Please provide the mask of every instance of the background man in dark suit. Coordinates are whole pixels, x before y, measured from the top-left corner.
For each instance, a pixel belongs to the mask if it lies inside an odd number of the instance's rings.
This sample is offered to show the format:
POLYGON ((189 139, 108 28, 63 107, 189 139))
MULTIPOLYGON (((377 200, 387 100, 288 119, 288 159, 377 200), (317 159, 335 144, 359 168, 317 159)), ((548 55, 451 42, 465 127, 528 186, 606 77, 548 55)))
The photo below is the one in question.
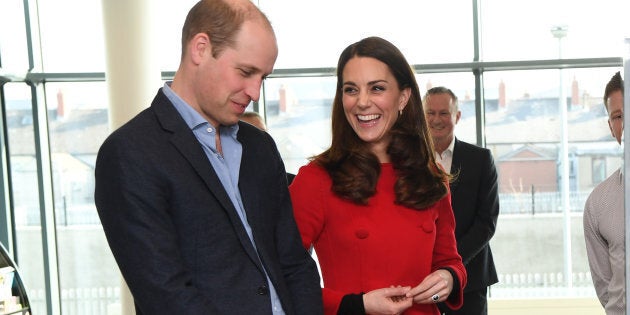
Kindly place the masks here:
POLYGON ((315 263, 303 247, 292 213, 284 166, 272 138, 251 125, 238 122, 250 101, 258 101, 262 80, 272 71, 277 55, 276 37, 267 18, 248 0, 202 0, 193 7, 186 18, 182 34, 182 56, 180 66, 172 82, 168 82, 158 92, 150 107, 113 133, 103 144, 97 156, 95 201, 109 245, 133 296, 138 314, 323 314, 319 276, 315 263))
POLYGON ((459 140, 454 135, 454 129, 461 116, 456 95, 451 90, 444 87, 433 87, 425 95, 423 105, 436 151, 436 158, 444 168, 454 176, 455 180, 451 183, 452 205, 455 217, 457 247, 468 273, 468 283, 464 290, 464 306, 455 312, 441 303, 440 308, 444 314, 463 314, 468 315, 487 314, 487 287, 498 281, 489 242, 495 232, 499 211, 498 189, 496 168, 490 151, 459 140))

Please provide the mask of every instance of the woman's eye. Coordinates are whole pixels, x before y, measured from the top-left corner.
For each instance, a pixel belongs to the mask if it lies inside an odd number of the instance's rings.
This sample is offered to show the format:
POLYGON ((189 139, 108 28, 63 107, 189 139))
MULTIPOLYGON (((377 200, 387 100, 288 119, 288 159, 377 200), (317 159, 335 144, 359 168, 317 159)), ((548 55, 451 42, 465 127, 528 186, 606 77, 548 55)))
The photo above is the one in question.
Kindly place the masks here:
POLYGON ((384 91, 385 89, 385 87, 381 86, 375 86, 374 85, 373 90, 378 91, 384 91))
POLYGON ((351 87, 345 87, 343 90, 344 93, 348 94, 352 93, 356 91, 356 89, 351 87))

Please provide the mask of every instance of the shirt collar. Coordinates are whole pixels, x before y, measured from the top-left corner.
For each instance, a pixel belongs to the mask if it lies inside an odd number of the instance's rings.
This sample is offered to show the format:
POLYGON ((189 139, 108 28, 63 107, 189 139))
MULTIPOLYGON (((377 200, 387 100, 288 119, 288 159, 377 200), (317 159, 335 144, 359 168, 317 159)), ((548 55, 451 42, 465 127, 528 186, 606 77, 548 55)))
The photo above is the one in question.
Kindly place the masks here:
MULTIPOLYGON (((172 81, 167 81, 163 87, 163 92, 172 103, 191 130, 210 125, 208 121, 195 110, 170 88, 172 81)), ((230 126, 220 126, 220 131, 222 135, 228 135, 233 138, 236 139, 239 128, 238 123, 230 126)))
POLYGON ((451 155, 454 151, 454 147, 455 137, 453 137, 449 145, 446 149, 445 151, 447 152, 451 152, 451 155))

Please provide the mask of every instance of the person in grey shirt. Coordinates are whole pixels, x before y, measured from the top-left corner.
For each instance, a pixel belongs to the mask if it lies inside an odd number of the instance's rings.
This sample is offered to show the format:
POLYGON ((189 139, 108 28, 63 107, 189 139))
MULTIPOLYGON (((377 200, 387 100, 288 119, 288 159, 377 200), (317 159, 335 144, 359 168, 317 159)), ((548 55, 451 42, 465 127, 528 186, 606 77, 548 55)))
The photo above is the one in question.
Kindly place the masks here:
MULTIPOLYGON (((625 315, 625 239, 623 166, 608 178, 596 186, 589 196, 586 202, 583 216, 584 232, 588 259, 592 278, 597 295, 607 315, 625 315)), ((608 115, 608 123, 613 137, 621 144, 623 135, 623 81, 618 71, 605 86, 604 102, 608 115)))

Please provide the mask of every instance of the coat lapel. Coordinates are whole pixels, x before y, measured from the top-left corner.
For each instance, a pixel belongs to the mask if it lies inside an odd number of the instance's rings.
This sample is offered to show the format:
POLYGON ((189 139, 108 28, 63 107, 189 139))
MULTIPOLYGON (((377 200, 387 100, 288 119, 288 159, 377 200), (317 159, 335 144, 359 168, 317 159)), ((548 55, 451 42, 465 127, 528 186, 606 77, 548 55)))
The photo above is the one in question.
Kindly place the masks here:
POLYGON ((166 131, 172 134, 170 141, 173 145, 192 166, 205 183, 210 193, 214 195, 224 210, 228 215, 242 245, 247 253, 255 264, 263 271, 261 264, 255 249, 233 204, 223 186, 219 178, 200 145, 198 141, 172 104, 160 89, 155 99, 152 104, 159 122, 166 131))
POLYGON ((452 161, 451 166, 451 174, 457 174, 457 176, 450 186, 451 192, 455 191, 459 188, 460 177, 464 175, 461 173, 462 165, 462 159, 459 157, 463 156, 462 151, 461 153, 462 148, 458 139, 456 137, 454 145, 452 161))

